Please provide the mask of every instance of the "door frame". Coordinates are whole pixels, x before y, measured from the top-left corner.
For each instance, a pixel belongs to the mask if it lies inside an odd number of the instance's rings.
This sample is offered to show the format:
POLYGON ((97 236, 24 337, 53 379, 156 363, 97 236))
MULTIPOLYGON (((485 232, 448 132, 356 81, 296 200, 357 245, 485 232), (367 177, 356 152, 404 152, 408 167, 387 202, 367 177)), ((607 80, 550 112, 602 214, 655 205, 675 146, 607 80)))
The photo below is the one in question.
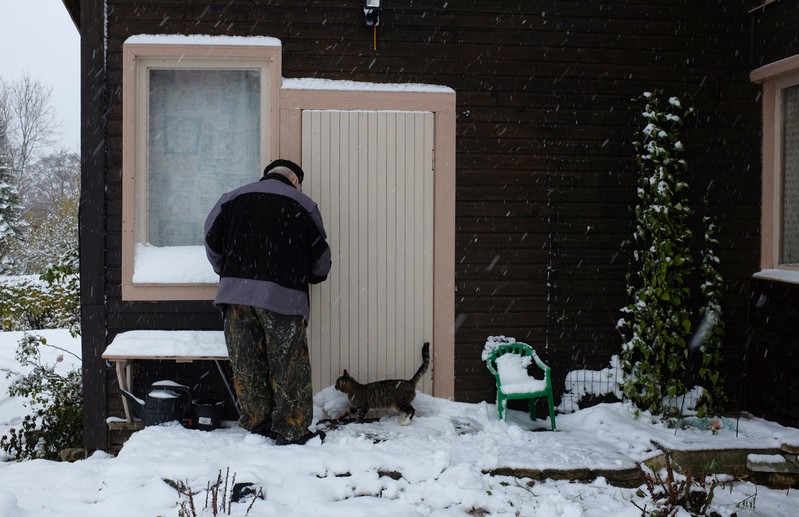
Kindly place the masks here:
POLYGON ((280 90, 279 137, 279 156, 301 164, 302 152, 302 111, 307 109, 322 110, 367 110, 428 111, 434 113, 434 137, 433 160, 434 187, 433 202, 434 218, 433 245, 433 329, 432 358, 433 396, 454 399, 454 361, 455 239, 455 91, 447 87, 420 85, 387 85, 368 83, 354 83, 350 81, 294 80, 284 79, 280 90))

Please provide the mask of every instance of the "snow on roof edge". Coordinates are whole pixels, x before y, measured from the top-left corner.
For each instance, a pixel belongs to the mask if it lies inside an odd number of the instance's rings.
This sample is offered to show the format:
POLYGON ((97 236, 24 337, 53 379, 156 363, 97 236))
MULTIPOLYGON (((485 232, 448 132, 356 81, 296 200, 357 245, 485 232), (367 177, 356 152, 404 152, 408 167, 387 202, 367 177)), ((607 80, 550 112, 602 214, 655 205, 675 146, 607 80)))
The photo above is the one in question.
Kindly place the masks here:
POLYGON ((386 91, 446 93, 454 93, 454 89, 448 86, 416 83, 381 83, 365 82, 346 80, 335 80, 316 78, 283 78, 282 87, 284 89, 321 90, 342 90, 365 91, 386 91))
MULTIPOLYGON (((282 78, 282 88, 287 89, 318 90, 384 91, 442 93, 455 93, 454 89, 449 86, 417 83, 378 83, 347 80, 335 80, 316 78, 282 78)), ((236 36, 214 35, 146 34, 131 35, 125 40, 124 44, 169 44, 251 46, 259 46, 282 47, 282 41, 276 38, 265 36, 236 36)))
POLYGON ((206 35, 154 34, 139 34, 128 37, 124 43, 129 44, 194 44, 199 45, 203 44, 224 45, 258 46, 282 47, 282 41, 274 37, 258 36, 237 36, 215 35, 206 35))

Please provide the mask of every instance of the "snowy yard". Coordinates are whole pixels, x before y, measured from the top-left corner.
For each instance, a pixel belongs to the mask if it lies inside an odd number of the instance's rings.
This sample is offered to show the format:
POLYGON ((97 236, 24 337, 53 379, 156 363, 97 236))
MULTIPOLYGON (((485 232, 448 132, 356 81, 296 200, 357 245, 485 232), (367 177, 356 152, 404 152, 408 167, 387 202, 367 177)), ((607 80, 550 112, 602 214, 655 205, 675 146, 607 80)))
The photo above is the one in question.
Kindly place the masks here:
MULTIPOLYGON (((699 449, 776 448, 785 443, 799 445, 799 430, 756 419, 731 420, 716 435, 707 430, 687 429, 675 431, 645 414, 636 418, 628 404, 605 404, 556 417, 558 432, 551 432, 545 419, 532 423, 524 412, 510 411, 507 423, 498 421, 496 407, 490 403, 462 404, 419 394, 414 404, 418 413, 410 426, 400 427, 397 417, 389 416, 377 422, 345 425, 329 431, 323 444, 316 439, 304 446, 276 447, 271 440, 233 428, 208 432, 185 429, 175 423, 146 428, 134 434, 116 457, 102 452, 72 464, 39 460, 0 463, 0 516, 178 516, 181 503, 189 501, 172 486, 181 482, 200 493, 193 498, 198 515, 213 515, 205 506, 205 487, 220 474, 262 487, 265 498, 231 504, 231 515, 306 516, 540 516, 552 515, 581 516, 638 516, 647 503, 646 492, 611 485, 604 473, 634 469, 638 463, 659 454, 652 441, 681 450, 699 449), (577 483, 566 480, 517 478, 500 474, 512 471, 561 471, 589 469, 591 481, 577 483)), ((794 516, 799 505, 799 495, 793 490, 776 490, 719 476, 723 484, 716 488, 712 507, 722 515, 794 516)), ((0 399, 0 434, 17 423, 24 410, 21 401, 4 397, 0 399)), ((324 409, 334 413, 343 403, 343 395, 329 387, 316 395, 315 417, 324 418, 324 409)), ((0 367, 15 367, 14 352, 20 333, 0 333, 0 367)), ((64 331, 43 331, 49 342, 77 351, 80 345, 64 331)), ((0 377, 3 396, 10 381, 0 377)))

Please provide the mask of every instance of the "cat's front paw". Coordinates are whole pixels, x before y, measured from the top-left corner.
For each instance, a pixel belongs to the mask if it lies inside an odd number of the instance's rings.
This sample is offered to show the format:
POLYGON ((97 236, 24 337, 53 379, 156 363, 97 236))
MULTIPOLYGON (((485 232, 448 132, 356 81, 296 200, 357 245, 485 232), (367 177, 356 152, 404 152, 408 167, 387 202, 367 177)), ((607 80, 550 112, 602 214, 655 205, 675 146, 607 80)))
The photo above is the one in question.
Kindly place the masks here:
POLYGON ((346 410, 336 415, 338 416, 333 417, 334 420, 338 421, 345 420, 349 419, 350 414, 350 410, 346 410))

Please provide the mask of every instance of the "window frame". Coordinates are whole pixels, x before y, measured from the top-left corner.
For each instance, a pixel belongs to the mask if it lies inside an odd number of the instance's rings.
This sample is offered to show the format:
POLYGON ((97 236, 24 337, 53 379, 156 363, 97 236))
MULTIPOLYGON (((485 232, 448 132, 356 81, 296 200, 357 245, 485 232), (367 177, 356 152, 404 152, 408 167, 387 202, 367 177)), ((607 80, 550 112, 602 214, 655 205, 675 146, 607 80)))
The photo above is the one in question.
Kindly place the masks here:
POLYGON ((783 152, 784 148, 783 127, 783 91, 787 88, 799 86, 799 54, 761 67, 751 72, 750 79, 754 82, 762 85, 763 119, 762 176, 761 237, 761 272, 755 276, 773 277, 786 282, 799 284, 799 267, 793 265, 781 264, 781 257, 783 214, 783 152))
MULTIPOLYGON (((261 89, 260 93, 261 115, 260 161, 262 168, 277 153, 279 140, 279 104, 281 81, 281 43, 273 38, 246 38, 206 36, 202 38, 144 36, 130 38, 123 44, 123 75, 122 204, 121 297, 123 301, 194 300, 213 300, 216 293, 218 283, 133 283, 136 244, 142 241, 139 231, 144 231, 147 213, 146 188, 148 145, 149 70, 153 68, 178 69, 260 69, 261 89)), ((253 171, 253 181, 259 177, 261 171, 253 171)))

